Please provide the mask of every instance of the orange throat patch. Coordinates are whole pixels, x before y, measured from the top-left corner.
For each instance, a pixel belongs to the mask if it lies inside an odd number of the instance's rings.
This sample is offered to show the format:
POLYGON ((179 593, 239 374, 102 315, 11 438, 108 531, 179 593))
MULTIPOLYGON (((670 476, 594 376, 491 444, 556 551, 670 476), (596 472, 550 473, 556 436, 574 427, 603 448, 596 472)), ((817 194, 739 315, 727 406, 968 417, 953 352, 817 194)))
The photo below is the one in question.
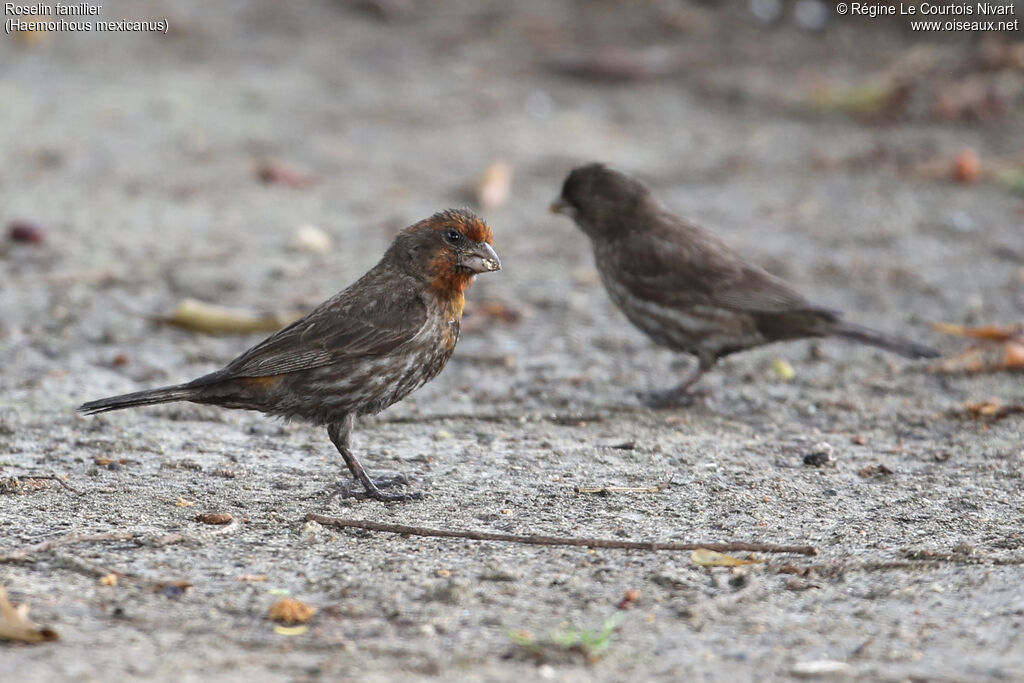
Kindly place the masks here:
POLYGON ((458 331, 465 304, 464 292, 471 286, 474 277, 472 273, 464 272, 452 268, 447 270, 442 270, 440 274, 431 281, 431 290, 437 298, 445 324, 444 331, 444 342, 450 353, 454 349, 458 336, 458 331))
POLYGON ((464 300, 464 294, 473 282, 474 274, 457 266, 455 262, 455 255, 443 253, 434 257, 429 264, 430 271, 434 276, 430 283, 431 289, 439 299, 443 306, 453 306, 457 316, 461 316, 464 300))

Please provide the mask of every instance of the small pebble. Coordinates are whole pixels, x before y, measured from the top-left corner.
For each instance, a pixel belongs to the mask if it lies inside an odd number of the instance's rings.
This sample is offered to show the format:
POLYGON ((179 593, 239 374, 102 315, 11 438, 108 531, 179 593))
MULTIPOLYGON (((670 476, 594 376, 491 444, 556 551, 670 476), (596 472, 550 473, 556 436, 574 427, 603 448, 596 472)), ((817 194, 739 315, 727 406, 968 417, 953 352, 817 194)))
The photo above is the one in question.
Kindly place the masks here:
POLYGON ((316 254, 327 254, 332 250, 333 242, 329 234, 317 227, 312 225, 303 225, 296 230, 289 245, 293 250, 316 254))
POLYGON ((184 593, 183 589, 176 585, 171 584, 163 587, 161 593, 166 597, 171 598, 175 598, 179 597, 184 593))
POLYGON ((834 449, 831 445, 825 442, 820 442, 812 447, 811 452, 803 456, 803 463, 808 466, 821 467, 828 465, 834 465, 835 459, 833 455, 834 449))

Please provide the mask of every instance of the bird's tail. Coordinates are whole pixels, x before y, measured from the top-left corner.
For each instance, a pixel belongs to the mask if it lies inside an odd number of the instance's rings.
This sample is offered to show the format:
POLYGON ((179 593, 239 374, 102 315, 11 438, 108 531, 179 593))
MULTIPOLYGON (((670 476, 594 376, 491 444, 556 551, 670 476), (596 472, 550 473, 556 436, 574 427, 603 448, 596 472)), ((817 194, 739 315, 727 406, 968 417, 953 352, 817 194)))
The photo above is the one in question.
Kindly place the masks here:
POLYGON ((196 394, 196 389, 186 385, 175 385, 160 388, 130 393, 101 399, 85 403, 78 407, 77 411, 83 414, 93 414, 132 407, 192 399, 196 394))
POLYGON ((832 332, 835 336, 863 343, 896 353, 908 358, 934 358, 940 355, 938 351, 933 348, 899 336, 875 330, 859 325, 839 320, 832 332))

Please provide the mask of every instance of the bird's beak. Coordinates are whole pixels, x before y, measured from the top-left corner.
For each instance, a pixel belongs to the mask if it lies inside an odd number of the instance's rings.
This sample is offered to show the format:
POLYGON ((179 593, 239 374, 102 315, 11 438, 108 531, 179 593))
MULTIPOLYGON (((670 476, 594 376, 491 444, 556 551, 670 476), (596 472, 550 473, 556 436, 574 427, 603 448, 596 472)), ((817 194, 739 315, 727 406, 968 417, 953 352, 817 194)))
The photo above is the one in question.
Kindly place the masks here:
POLYGON ((459 265, 470 270, 475 273, 490 272, 500 270, 501 266, 499 258, 491 245, 485 242, 481 242, 476 244, 470 249, 459 256, 459 265))
POLYGON ((552 202, 549 207, 549 211, 554 214, 562 214, 574 219, 578 211, 574 207, 562 198, 560 197, 552 202))

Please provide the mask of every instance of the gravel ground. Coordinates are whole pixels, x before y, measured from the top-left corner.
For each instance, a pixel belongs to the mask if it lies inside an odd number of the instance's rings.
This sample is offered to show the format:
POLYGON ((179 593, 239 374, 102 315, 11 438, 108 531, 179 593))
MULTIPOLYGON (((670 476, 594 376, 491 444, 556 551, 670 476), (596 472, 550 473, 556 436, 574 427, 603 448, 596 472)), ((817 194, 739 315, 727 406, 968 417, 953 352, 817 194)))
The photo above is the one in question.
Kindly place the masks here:
MULTIPOLYGON (((669 206, 702 222, 821 303, 846 310, 852 320, 911 335, 953 353, 962 343, 931 331, 929 322, 1014 323, 1024 312, 1024 203, 998 183, 956 184, 912 169, 970 146, 984 162, 1022 152, 1019 98, 996 117, 937 122, 919 102, 937 82, 928 75, 895 120, 800 104, 814 78, 853 84, 926 47, 895 24, 851 19, 810 34, 788 24, 758 26, 741 3, 719 12, 704 4, 583 2, 293 3, 105 2, 101 18, 168 19, 169 34, 55 34, 27 46, 7 35, 1 40, 0 223, 30 219, 47 231, 44 244, 0 244, 0 586, 62 636, 56 643, 0 646, 5 680, 415 679, 476 680, 786 680, 826 665, 872 681, 1024 679, 1024 453, 1021 416, 986 424, 956 416, 966 401, 1024 402, 1020 374, 944 375, 877 351, 832 341, 791 343, 731 357, 707 378, 708 398, 686 410, 644 410, 634 394, 678 381, 690 361, 654 347, 613 308, 599 284, 583 234, 545 209, 574 163, 598 158, 645 177, 669 206), (186 296, 260 311, 312 306, 358 277, 378 259, 396 230, 441 208, 472 203, 472 181, 499 158, 514 170, 510 200, 486 212, 505 269, 477 279, 457 355, 434 383, 356 429, 355 447, 372 473, 404 472, 426 500, 391 505, 334 496, 334 483, 347 477, 323 430, 243 412, 176 404, 81 419, 72 410, 83 400, 187 379, 217 368, 260 337, 207 336, 153 323, 186 296), (698 567, 686 552, 543 547, 341 530, 303 521, 307 513, 447 529, 639 540, 810 544, 819 555, 761 555, 769 562, 729 569, 698 567), (266 610, 285 594, 319 609, 302 635, 277 632, 266 610), (291 164, 321 180, 302 189, 260 182, 254 168, 270 159, 291 164), (134 537, 61 546, 12 562, 12 552, 66 535, 116 533, 134 537), (290 249, 296 229, 310 223, 334 238, 327 254, 290 249), (193 521, 202 512, 230 512, 240 523, 218 528, 193 521), (834 467, 803 464, 821 441, 833 447, 834 467), (644 48, 596 65, 584 51, 644 48), (654 487, 652 492, 577 493, 576 487, 654 487), (788 382, 772 369, 781 358, 795 370, 788 382), (32 474, 65 476, 70 489, 32 474)), ((932 34, 939 61, 974 54, 970 41, 932 34)))

